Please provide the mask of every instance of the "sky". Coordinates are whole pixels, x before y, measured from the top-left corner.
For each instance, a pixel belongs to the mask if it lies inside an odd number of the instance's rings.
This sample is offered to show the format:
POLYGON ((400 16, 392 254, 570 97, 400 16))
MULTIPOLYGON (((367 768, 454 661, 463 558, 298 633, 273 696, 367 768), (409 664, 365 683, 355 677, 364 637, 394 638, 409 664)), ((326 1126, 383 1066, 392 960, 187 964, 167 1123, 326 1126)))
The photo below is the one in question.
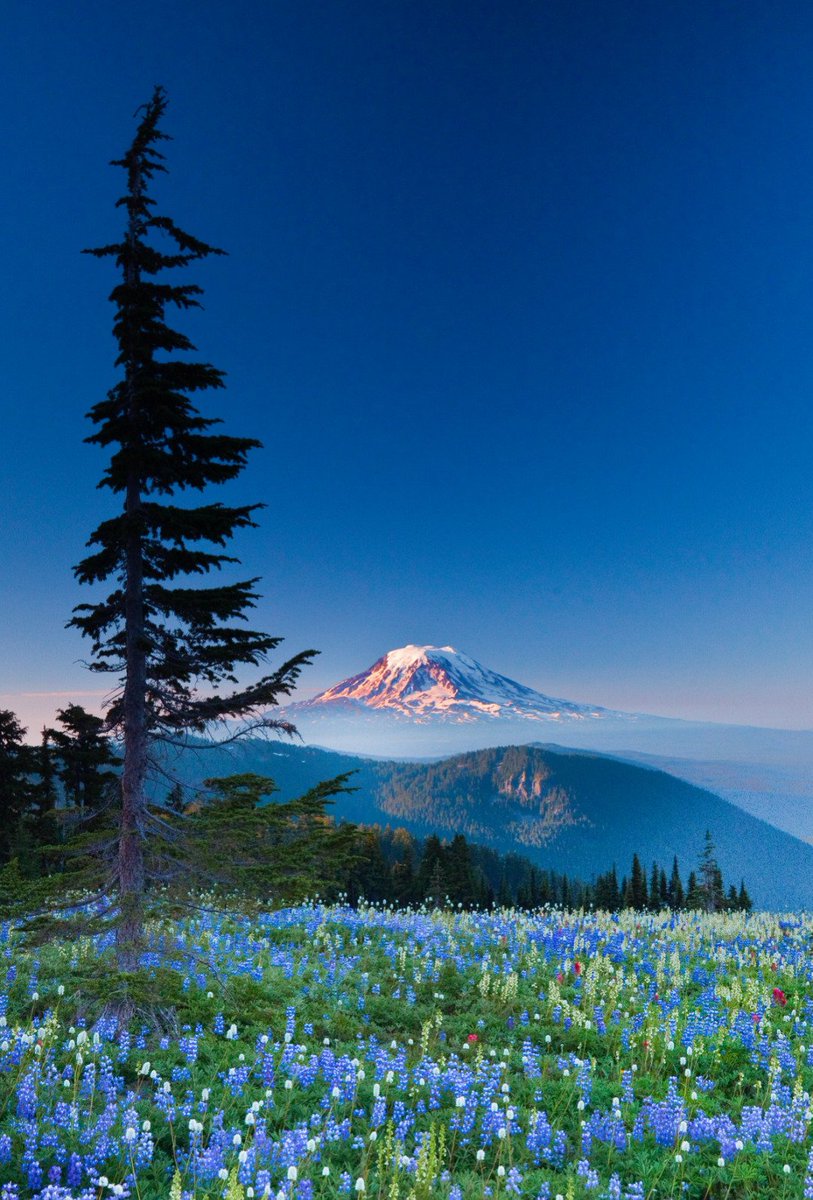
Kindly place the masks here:
POLYGON ((406 643, 452 644, 499 672, 553 695, 637 712, 813 729, 813 8, 808 3, 470 0, 245 0, 5 2, 0 61, 4 156, 2 289, 3 381, 0 405, 0 701, 35 731, 71 699, 97 709, 112 681, 84 669, 89 646, 64 624, 85 596, 71 573, 94 526, 113 512, 113 498, 95 487, 106 465, 84 414, 116 380, 109 303, 115 267, 79 253, 118 236, 121 173, 107 164, 130 143, 137 108, 159 83, 168 90, 168 174, 153 189, 160 208, 193 233, 229 251, 186 273, 206 289, 203 311, 182 320, 203 358, 226 370, 228 388, 200 403, 231 432, 263 441, 227 498, 265 502, 258 527, 235 542, 245 575, 263 577, 255 626, 285 637, 284 650, 320 649, 299 693, 304 698, 406 643))

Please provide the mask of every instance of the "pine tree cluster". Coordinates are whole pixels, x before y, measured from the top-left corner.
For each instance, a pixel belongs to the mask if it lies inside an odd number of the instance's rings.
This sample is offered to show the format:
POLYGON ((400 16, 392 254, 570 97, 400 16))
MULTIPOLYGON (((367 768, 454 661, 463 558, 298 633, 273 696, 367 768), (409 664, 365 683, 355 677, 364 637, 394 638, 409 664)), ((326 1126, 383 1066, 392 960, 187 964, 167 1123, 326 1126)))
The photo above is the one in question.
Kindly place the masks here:
POLYGON ((707 830, 698 869, 690 872, 685 889, 681 878, 677 856, 674 857, 668 878, 664 868, 654 861, 648 877, 638 855, 633 855, 630 873, 619 882, 615 864, 610 871, 597 877, 593 887, 594 907, 611 911, 630 908, 639 911, 679 910, 730 911, 750 911, 752 903, 743 879, 738 890, 734 884, 725 889, 721 870, 716 860, 712 836, 707 830))

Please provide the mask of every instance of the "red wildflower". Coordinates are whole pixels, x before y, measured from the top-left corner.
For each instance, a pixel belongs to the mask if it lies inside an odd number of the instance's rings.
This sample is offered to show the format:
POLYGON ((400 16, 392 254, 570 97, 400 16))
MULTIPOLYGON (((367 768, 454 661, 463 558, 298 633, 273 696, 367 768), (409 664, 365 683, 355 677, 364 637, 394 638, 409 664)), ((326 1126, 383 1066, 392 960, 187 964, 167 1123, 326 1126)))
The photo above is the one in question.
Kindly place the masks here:
POLYGON ((562 972, 557 972, 556 977, 556 982, 560 984, 563 982, 564 978, 562 972))
POLYGON ((476 1033, 470 1033, 467 1038, 467 1041, 471 1044, 478 1042, 479 1038, 476 1033))
POLYGON ((582 969, 582 965, 580 961, 576 960, 573 965, 573 970, 576 975, 580 976, 582 969))
POLYGON ((773 989, 773 997, 774 1003, 784 1007, 787 1003, 787 999, 783 990, 777 987, 773 989))
POLYGON ((760 1021, 760 1015, 757 1013, 752 1013, 752 1020, 755 1025, 758 1025, 760 1021))

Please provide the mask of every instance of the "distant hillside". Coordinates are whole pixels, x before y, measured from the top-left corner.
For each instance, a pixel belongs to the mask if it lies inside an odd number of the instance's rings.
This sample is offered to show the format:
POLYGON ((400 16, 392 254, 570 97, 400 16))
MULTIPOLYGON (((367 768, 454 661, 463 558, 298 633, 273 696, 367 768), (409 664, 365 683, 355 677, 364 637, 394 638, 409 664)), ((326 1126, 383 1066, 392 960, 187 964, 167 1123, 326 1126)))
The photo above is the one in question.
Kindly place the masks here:
POLYGON ((654 860, 666 865, 677 854, 684 877, 696 864, 706 828, 711 829, 725 879, 737 882, 744 877, 756 906, 776 909, 813 907, 813 848, 711 793, 661 771, 590 753, 525 746, 490 748, 431 762, 382 761, 278 742, 251 741, 228 749, 184 750, 167 768, 188 784, 210 776, 249 770, 272 776, 278 782, 281 800, 290 798, 322 779, 351 770, 356 793, 338 800, 333 810, 337 818, 404 826, 420 837, 433 832, 445 837, 459 833, 502 852, 519 851, 542 866, 588 879, 615 863, 622 874, 636 851, 647 866, 654 860))
POLYGON ((708 760, 651 755, 627 750, 613 756, 662 770, 721 796, 748 812, 807 842, 813 842, 813 765, 791 763, 780 765, 748 761, 708 760))

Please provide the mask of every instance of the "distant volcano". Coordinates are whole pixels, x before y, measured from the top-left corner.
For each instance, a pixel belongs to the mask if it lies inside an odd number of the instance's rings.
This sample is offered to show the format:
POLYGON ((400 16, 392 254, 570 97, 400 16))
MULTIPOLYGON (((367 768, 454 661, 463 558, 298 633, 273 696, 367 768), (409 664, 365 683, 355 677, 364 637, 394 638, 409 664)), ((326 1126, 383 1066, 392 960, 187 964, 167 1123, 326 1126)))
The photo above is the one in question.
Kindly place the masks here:
POLYGON ((333 686, 310 700, 290 706, 291 715, 344 715, 365 710, 407 719, 422 724, 440 722, 464 725, 476 721, 577 721, 624 716, 606 709, 550 697, 494 672, 450 646, 441 647, 408 645, 388 652, 365 671, 333 686))
POLYGON ((662 767, 685 780, 705 786, 755 814, 813 843, 813 731, 792 731, 719 724, 620 711, 548 696, 487 668, 452 646, 407 646, 387 652, 368 669, 282 711, 309 744, 377 758, 395 757, 425 760, 484 748, 532 743, 608 753, 662 767))

